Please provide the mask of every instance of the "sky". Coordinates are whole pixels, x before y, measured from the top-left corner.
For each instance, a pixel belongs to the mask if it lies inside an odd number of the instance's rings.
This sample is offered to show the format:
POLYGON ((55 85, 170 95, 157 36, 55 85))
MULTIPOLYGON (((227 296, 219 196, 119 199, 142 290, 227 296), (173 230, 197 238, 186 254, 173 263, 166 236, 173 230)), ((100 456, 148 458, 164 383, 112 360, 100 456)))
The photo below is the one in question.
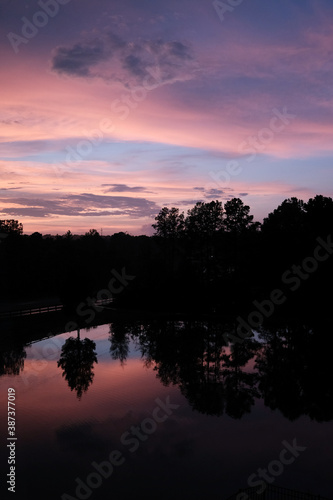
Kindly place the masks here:
POLYGON ((163 0, 0 0, 0 102, 0 219, 16 219, 23 223, 24 233, 63 234, 69 229, 75 234, 83 234, 93 228, 106 235, 122 231, 135 235, 152 233, 151 225, 162 207, 177 207, 186 213, 197 201, 228 200, 237 196, 250 206, 255 219, 261 221, 285 199, 295 196, 305 201, 318 194, 332 197, 333 175, 332 153, 333 63, 333 2, 329 0, 163 0))

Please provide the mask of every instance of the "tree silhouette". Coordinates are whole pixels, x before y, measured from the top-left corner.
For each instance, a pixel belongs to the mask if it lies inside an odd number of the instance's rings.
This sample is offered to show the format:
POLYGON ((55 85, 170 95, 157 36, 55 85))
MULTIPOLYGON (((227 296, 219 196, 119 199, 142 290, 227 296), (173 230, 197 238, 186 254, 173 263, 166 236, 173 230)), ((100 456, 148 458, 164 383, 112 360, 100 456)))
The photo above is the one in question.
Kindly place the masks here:
POLYGON ((84 236, 87 238, 99 238, 100 236, 100 235, 96 229, 91 229, 87 232, 86 232, 84 236))
POLYGON ((305 206, 303 200, 300 200, 293 196, 292 198, 284 200, 277 208, 264 219, 262 227, 262 230, 267 232, 274 233, 284 232, 290 234, 299 233, 304 228, 305 218, 305 206))
POLYGON ((96 346, 95 342, 87 338, 81 340, 78 334, 78 338, 71 337, 66 340, 62 348, 61 356, 58 362, 58 367, 61 367, 63 371, 63 375, 67 381, 71 391, 75 390, 78 398, 80 400, 84 392, 86 392, 93 381, 94 376, 93 369, 93 365, 98 362, 95 350, 96 346))
POLYGON ((11 233, 19 234, 19 235, 23 233, 23 225, 16 220, 12 219, 8 220, 0 220, 0 233, 13 234, 11 233))
MULTIPOLYGON (((242 232, 250 227, 253 223, 253 216, 249 214, 250 208, 248 205, 244 205, 242 200, 239 198, 233 198, 225 203, 224 210, 225 211, 224 224, 225 229, 230 232, 242 232)), ((256 223, 257 228, 259 223, 256 223)))
POLYGON ((204 236, 211 236, 222 229, 224 224, 223 219, 223 209, 222 202, 216 200, 208 203, 198 202, 196 204, 192 209, 188 210, 188 215, 185 221, 187 232, 191 235, 206 237, 204 236))
POLYGON ((69 230, 62 236, 64 239, 71 240, 73 239, 73 235, 71 231, 69 230))
POLYGON ((184 213, 179 213, 179 209, 174 207, 170 209, 164 206, 155 218, 157 222, 151 226, 156 230, 155 235, 160 236, 166 238, 174 238, 178 237, 183 233, 184 229, 184 213))
POLYGON ((320 234, 323 236, 330 233, 333 229, 333 200, 329 197, 325 197, 321 195, 317 195, 309 200, 305 205, 306 217, 305 216, 306 222, 307 230, 316 235, 320 234))

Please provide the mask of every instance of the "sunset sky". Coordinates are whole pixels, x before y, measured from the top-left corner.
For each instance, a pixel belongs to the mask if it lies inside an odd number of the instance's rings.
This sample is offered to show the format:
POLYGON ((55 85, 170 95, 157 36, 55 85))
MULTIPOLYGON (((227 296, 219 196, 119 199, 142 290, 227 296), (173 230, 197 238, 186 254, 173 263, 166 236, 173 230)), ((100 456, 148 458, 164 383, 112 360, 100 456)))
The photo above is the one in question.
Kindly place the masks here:
POLYGON ((198 201, 227 200, 238 196, 251 207, 251 213, 260 221, 286 198, 294 196, 306 200, 318 194, 332 197, 333 175, 332 153, 333 61, 333 2, 328 0, 234 0, 215 2, 208 0, 24 0, 0 0, 1 107, 0 112, 0 219, 16 218, 23 223, 25 233, 62 234, 69 230, 80 235, 94 227, 105 235, 120 231, 136 234, 150 234, 154 218, 163 206, 175 206, 186 212, 198 201))

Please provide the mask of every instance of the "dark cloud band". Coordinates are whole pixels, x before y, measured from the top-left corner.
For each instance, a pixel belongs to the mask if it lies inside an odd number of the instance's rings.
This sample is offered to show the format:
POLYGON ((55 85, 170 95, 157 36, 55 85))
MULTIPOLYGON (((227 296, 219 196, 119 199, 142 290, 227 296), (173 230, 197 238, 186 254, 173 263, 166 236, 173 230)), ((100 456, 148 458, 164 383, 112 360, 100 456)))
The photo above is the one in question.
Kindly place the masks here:
POLYGON ((70 47, 57 47, 52 60, 52 69, 56 72, 72 76, 92 78, 101 78, 107 81, 122 82, 126 87, 133 82, 137 84, 150 74, 149 69, 158 67, 162 75, 164 83, 187 79, 191 68, 193 68, 194 60, 191 49, 188 45, 180 41, 148 40, 124 41, 112 32, 97 38, 77 43, 70 47))
POLYGON ((43 217, 66 216, 85 217, 89 216, 124 215, 134 218, 148 217, 157 213, 159 208, 155 203, 144 198, 139 198, 124 196, 107 196, 82 193, 83 194, 67 195, 63 196, 55 200, 50 200, 38 198, 24 198, 8 199, 4 198, 0 199, 0 203, 14 203, 21 207, 8 207, 0 209, 0 213, 15 216, 43 217))

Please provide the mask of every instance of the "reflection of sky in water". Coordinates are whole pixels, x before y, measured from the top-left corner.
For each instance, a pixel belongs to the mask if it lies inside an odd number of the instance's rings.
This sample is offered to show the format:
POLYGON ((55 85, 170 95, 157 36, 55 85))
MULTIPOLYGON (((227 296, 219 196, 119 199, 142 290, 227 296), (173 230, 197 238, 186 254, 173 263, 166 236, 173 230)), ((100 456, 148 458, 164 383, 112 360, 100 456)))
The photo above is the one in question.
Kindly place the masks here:
MULTIPOLYGON (((71 336, 76 337, 76 331, 35 343, 27 349, 24 372, 19 376, 4 376, 0 378, 1 398, 5 398, 7 387, 14 386, 17 397, 17 427, 19 463, 17 467, 18 487, 17 499, 25 498, 23 488, 36 498, 60 499, 64 491, 75 497, 75 478, 80 477, 83 481, 93 470, 91 463, 106 460, 113 449, 121 450, 126 462, 114 471, 110 479, 103 481, 102 486, 93 492, 92 499, 105 499, 113 496, 124 498, 145 498, 153 495, 159 498, 205 498, 211 494, 223 499, 246 485, 249 476, 279 457, 283 440, 290 442, 297 437, 297 443, 308 448, 294 463, 286 467, 281 477, 276 478, 275 484, 306 491, 308 489, 328 497, 331 471, 329 463, 331 452, 329 444, 333 435, 332 423, 317 423, 305 415, 292 422, 283 417, 279 410, 273 411, 264 405, 263 400, 257 400, 250 413, 245 413, 241 419, 234 419, 225 414, 221 417, 206 415, 192 409, 177 385, 163 386, 154 370, 155 363, 147 369, 134 340, 130 342, 129 356, 123 365, 111 358, 108 324, 89 331, 80 330, 81 339, 88 337, 96 343, 98 363, 93 366, 94 377, 92 383, 79 402, 74 391, 71 391, 57 363, 66 340, 71 336), (151 418, 158 398, 165 402, 167 397, 179 406, 166 421, 157 425, 157 429, 132 453, 120 441, 123 433, 138 425, 146 418, 151 418)), ((3 419, 5 404, 1 402, 1 435, 6 436, 3 419)), ((1 450, 2 464, 5 459, 4 445, 1 450)), ((250 371, 254 363, 252 359, 246 371, 250 371)))
MULTIPOLYGON (((60 351, 66 340, 70 337, 77 337, 77 330, 70 332, 36 342, 26 349, 27 355, 27 359, 30 359, 36 356, 40 356, 43 358, 47 358, 53 354, 55 355, 57 348, 60 351)), ((99 326, 97 328, 85 329, 80 330, 80 336, 82 339, 86 337, 92 339, 96 344, 96 349, 99 359, 109 359, 110 346, 110 342, 108 338, 110 334, 110 327, 108 324, 99 326)), ((133 341, 130 341, 131 348, 128 355, 129 358, 141 357, 141 354, 137 350, 133 341)))

